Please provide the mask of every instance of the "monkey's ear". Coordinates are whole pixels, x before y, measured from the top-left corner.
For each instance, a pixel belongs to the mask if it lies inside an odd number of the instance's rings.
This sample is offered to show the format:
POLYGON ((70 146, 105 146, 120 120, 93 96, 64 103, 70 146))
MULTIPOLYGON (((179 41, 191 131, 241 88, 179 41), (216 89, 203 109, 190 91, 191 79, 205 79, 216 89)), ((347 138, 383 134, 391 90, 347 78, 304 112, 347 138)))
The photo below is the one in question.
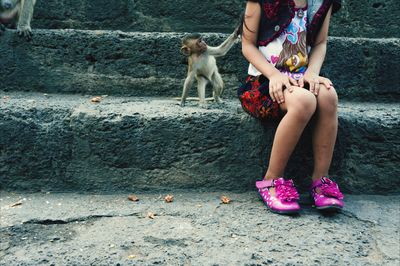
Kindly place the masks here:
POLYGON ((191 54, 191 49, 185 45, 181 47, 180 51, 183 55, 188 56, 192 55, 191 54))

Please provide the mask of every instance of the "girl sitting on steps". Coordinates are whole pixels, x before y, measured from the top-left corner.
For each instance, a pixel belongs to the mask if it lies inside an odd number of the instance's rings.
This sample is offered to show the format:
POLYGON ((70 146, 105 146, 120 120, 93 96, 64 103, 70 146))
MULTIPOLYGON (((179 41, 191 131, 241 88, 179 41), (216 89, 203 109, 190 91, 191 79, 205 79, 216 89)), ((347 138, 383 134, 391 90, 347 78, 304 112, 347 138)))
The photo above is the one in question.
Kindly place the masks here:
POLYGON ((238 95, 244 110, 254 117, 263 120, 281 119, 275 134, 268 168, 263 181, 256 181, 256 186, 265 204, 271 211, 279 213, 297 213, 300 209, 298 202, 299 196, 291 180, 284 179, 283 174, 288 161, 305 127, 313 116, 315 120, 312 136, 313 140, 314 166, 311 191, 317 209, 341 209, 343 205, 343 196, 336 183, 327 177, 333 154, 337 133, 338 123, 337 110, 338 100, 336 92, 330 80, 321 76, 320 72, 326 53, 328 31, 331 14, 337 11, 341 6, 340 0, 248 0, 242 26, 242 53, 250 63, 247 81, 238 89, 238 95))

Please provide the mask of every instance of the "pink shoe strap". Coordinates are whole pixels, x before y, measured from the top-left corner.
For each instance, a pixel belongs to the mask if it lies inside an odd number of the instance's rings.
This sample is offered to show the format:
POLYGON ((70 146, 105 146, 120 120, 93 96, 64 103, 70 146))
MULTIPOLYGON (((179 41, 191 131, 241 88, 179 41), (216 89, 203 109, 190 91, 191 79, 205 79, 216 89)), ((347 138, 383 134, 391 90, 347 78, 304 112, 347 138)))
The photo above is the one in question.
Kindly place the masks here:
POLYGON ((293 185, 293 181, 291 180, 284 180, 284 178, 283 177, 279 177, 275 179, 266 180, 264 179, 260 181, 256 181, 256 187, 259 189, 274 187, 277 185, 281 185, 285 183, 291 183, 292 187, 293 185))
POLYGON ((320 179, 313 181, 311 187, 312 191, 313 190, 318 187, 322 185, 322 183, 320 179))
POLYGON ((269 188, 274 186, 274 179, 268 180, 263 179, 262 181, 256 181, 256 187, 259 189, 269 188))

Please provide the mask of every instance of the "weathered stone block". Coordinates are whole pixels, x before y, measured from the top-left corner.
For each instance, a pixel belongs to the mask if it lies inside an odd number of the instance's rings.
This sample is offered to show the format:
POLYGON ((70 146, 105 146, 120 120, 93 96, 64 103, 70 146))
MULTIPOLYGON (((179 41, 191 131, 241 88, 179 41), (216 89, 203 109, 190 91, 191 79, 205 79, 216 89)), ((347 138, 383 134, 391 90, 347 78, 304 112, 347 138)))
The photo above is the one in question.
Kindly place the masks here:
MULTIPOLYGON (((196 31, 203 32, 221 32, 228 33, 237 25, 244 9, 245 1, 241 0, 223 1, 206 0, 202 1, 171 0, 155 1, 144 1, 122 0, 113 1, 99 0, 72 0, 68 1, 57 0, 37 1, 33 24, 34 28, 51 29, 71 28, 80 29, 93 29, 135 31, 147 31, 190 32, 196 31)), ((343 9, 333 17, 331 25, 331 36, 382 38, 400 37, 397 24, 398 16, 400 12, 399 6, 396 0, 381 1, 375 0, 353 1, 343 0, 343 9)))
MULTIPOLYGON (((0 108, 0 179, 1 189, 10 190, 99 191, 141 190, 171 188, 175 189, 224 190, 240 191, 253 189, 254 180, 262 176, 267 164, 267 160, 275 129, 273 124, 263 125, 242 112, 237 101, 228 101, 221 106, 211 105, 209 109, 200 109, 194 102, 181 109, 177 101, 142 98, 108 97, 98 104, 90 103, 90 97, 71 95, 50 95, 19 93, 2 94, 0 108)), ((400 185, 398 165, 399 133, 399 107, 394 104, 369 104, 343 103, 340 109, 340 130, 331 172, 346 192, 361 193, 398 193, 400 185)), ((288 166, 287 176, 295 178, 304 192, 308 186, 312 163, 309 128, 288 166)))
MULTIPOLYGON (((181 33, 130 33, 102 31, 56 30, 35 30, 33 42, 26 42, 17 37, 15 32, 7 32, 0 44, 0 77, 4 90, 28 90, 45 92, 122 95, 133 96, 180 96, 185 75, 187 71, 186 60, 179 52, 181 33)), ((328 56, 322 72, 333 81, 341 99, 372 101, 396 101, 400 98, 399 83, 400 65, 396 64, 388 65, 400 52, 400 39, 361 39, 333 37, 329 39, 328 56)), ((218 60, 219 69, 226 84, 225 98, 236 97, 236 89, 245 78, 248 64, 241 53, 239 43, 226 56, 218 60)), ((222 42, 228 35, 220 34, 205 34, 207 41, 214 45, 222 42)), ((193 88, 192 95, 196 94, 193 88)))

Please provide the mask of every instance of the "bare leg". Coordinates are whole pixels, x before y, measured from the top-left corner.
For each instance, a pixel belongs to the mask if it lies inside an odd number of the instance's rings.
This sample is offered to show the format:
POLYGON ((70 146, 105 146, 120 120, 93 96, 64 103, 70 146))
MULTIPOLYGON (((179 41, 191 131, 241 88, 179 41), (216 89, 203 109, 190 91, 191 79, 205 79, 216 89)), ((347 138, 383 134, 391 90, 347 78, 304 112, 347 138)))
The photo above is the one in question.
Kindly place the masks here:
POLYGON ((264 179, 271 179, 283 176, 286 165, 305 127, 308 123, 316 109, 316 99, 314 95, 307 90, 300 88, 295 88, 291 94, 286 90, 284 91, 285 103, 280 105, 281 109, 287 112, 281 121, 276 131, 270 157, 269 166, 264 179))
POLYGON ((222 103, 223 102, 221 98, 220 98, 223 92, 224 88, 224 84, 222 79, 218 71, 216 71, 213 76, 212 79, 213 91, 213 95, 215 102, 220 103, 222 103))
POLYGON ((314 167, 312 179, 316 180, 323 176, 327 176, 333 155, 334 147, 336 141, 338 125, 337 109, 338 99, 336 91, 332 88, 328 90, 326 87, 321 84, 319 95, 317 97, 317 101, 316 122, 313 131, 313 141, 314 163, 314 167))
POLYGON ((0 22, 0 37, 6 29, 4 25, 0 22))
POLYGON ((17 31, 19 35, 24 37, 28 40, 32 38, 32 33, 30 24, 33 14, 34 10, 34 6, 36 2, 36 0, 22 0, 21 3, 21 8, 19 20, 17 26, 17 31))
POLYGON ((208 80, 205 78, 201 76, 197 76, 198 87, 199 105, 202 107, 206 107, 205 92, 206 87, 208 80))
POLYGON ((182 94, 181 101, 181 106, 183 107, 185 104, 187 96, 188 96, 189 90, 192 86, 194 81, 194 76, 192 72, 190 72, 185 80, 182 94))

